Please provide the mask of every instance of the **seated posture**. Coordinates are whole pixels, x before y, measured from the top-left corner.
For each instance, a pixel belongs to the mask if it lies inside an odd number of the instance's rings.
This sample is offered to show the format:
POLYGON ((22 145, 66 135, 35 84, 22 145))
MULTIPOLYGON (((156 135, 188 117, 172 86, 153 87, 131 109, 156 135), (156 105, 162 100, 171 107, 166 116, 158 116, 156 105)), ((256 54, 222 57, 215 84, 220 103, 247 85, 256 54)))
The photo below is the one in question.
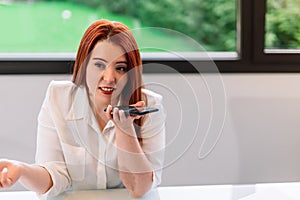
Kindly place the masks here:
POLYGON ((118 22, 112 22, 105 20, 98 20, 89 26, 82 38, 75 61, 72 81, 52 81, 49 86, 38 117, 38 126, 36 160, 36 164, 29 164, 13 160, 0 159, 0 188, 8 188, 18 181, 26 188, 36 192, 42 197, 55 196, 67 191, 115 188, 127 188, 133 197, 140 197, 161 182, 161 174, 163 165, 165 138, 165 116, 162 104, 162 97, 152 91, 145 89, 142 82, 142 64, 138 47, 132 34, 126 26, 118 22), (131 115, 116 106, 134 106, 138 109, 142 106, 151 106, 156 108, 160 111, 144 115, 131 115))

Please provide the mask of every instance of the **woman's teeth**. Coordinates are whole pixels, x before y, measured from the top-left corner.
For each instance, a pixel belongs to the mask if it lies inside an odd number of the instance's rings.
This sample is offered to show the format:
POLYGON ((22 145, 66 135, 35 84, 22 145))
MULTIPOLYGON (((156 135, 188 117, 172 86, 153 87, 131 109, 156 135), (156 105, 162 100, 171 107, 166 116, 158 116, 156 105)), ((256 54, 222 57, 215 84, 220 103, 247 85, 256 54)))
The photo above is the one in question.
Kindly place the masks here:
POLYGON ((100 87, 101 90, 108 92, 112 92, 114 89, 114 88, 100 87))

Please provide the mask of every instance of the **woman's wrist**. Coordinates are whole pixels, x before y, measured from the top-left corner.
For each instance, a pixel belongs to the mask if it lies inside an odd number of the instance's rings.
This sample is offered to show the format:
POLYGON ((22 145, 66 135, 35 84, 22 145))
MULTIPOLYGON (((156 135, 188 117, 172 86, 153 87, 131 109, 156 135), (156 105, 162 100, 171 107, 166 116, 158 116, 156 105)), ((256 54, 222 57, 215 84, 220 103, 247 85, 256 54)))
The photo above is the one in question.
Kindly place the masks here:
POLYGON ((26 175, 26 172, 28 168, 28 164, 26 163, 21 162, 17 162, 16 165, 19 169, 20 175, 19 180, 22 181, 22 177, 23 179, 26 175))
POLYGON ((136 130, 135 129, 133 124, 132 123, 125 126, 118 126, 116 127, 117 131, 118 132, 122 134, 126 134, 124 135, 129 136, 133 138, 137 138, 136 130))

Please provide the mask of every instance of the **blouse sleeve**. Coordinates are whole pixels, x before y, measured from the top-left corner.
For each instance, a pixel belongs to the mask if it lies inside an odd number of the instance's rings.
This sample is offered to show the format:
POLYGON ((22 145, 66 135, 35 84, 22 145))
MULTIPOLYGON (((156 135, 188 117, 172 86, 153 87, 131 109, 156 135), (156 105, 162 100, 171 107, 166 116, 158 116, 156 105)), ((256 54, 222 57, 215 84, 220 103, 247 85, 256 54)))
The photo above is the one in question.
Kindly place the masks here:
POLYGON ((51 96, 51 84, 47 91, 46 96, 41 108, 38 118, 37 141, 37 147, 35 161, 36 159, 36 164, 41 166, 48 170, 53 181, 53 185, 48 191, 48 192, 40 196, 55 196, 59 194, 69 188, 71 183, 70 179, 64 159, 62 148, 60 142, 53 120, 53 116, 51 113, 51 106, 50 102, 51 96))
POLYGON ((141 134, 143 139, 143 143, 142 147, 145 154, 152 166, 153 172, 153 187, 158 186, 161 182, 162 171, 164 162, 165 135, 165 125, 166 115, 162 103, 162 98, 159 94, 158 96, 148 98, 148 106, 154 106, 160 110, 157 112, 146 115, 145 121, 141 129, 141 134))

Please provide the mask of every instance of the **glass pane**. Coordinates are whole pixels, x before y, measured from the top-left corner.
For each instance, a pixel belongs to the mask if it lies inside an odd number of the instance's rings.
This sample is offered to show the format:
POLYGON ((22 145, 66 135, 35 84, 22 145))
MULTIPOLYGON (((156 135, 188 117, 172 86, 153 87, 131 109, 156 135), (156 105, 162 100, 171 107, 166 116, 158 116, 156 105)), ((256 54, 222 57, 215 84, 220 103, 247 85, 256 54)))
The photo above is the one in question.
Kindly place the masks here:
POLYGON ((265 49, 279 49, 294 50, 292 49, 299 50, 300 48, 300 0, 268 0, 267 3, 266 24, 265 39, 265 49))
MULTIPOLYGON (((28 0, 24 1, 4 0, 0 0, 0 22, 1 26, 0 41, 0 53, 72 53, 76 52, 78 45, 84 31, 94 20, 103 18, 124 23, 132 29, 140 46, 147 46, 155 42, 165 47, 172 51, 199 51, 199 49, 187 43, 187 38, 195 41, 202 46, 208 51, 236 51, 236 0, 146 0, 118 0, 113 1, 109 0, 88 0, 40 1, 28 0)), ((143 48, 142 51, 149 52, 163 51, 162 49, 156 48, 143 48)))

